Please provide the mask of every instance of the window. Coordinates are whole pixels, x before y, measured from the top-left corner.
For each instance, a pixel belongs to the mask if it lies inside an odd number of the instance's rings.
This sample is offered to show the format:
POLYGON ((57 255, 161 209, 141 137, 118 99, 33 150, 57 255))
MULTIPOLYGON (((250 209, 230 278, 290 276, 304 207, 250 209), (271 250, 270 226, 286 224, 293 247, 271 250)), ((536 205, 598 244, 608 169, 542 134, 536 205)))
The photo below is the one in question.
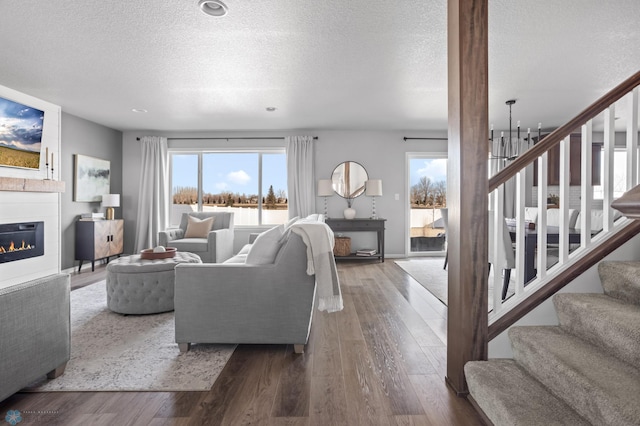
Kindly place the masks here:
POLYGON ((234 211, 234 225, 241 226, 269 225, 285 223, 288 218, 288 208, 286 158, 284 150, 263 151, 213 152, 209 151, 195 152, 174 152, 170 153, 172 198, 170 221, 173 226, 178 225, 183 212, 196 211, 234 211))
MULTIPOLYGON (((613 178, 613 199, 618 198, 624 194, 627 190, 626 184, 627 158, 627 152, 623 149, 617 149, 614 151, 613 178)), ((593 185, 593 195, 594 199, 601 200, 604 198, 604 185, 593 185)), ((600 174, 602 177, 601 182, 605 182, 604 169, 604 161, 601 161, 601 169, 600 174)))
POLYGON ((447 185, 447 155, 409 154, 409 180, 408 184, 409 192, 408 196, 410 215, 409 220, 410 226, 409 230, 410 252, 444 251, 446 239, 445 232, 445 223, 443 217, 443 211, 446 207, 447 185))

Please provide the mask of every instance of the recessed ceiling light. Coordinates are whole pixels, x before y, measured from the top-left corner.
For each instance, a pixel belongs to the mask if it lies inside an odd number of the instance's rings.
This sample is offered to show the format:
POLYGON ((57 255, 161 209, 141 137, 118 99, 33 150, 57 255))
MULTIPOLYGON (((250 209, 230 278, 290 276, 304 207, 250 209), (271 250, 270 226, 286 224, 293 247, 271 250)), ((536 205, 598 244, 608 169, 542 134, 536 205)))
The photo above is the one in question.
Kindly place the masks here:
POLYGON ((132 112, 139 113, 145 113, 149 112, 145 109, 134 108, 133 107, 132 112))
POLYGON ((277 111, 276 110, 277 108, 275 107, 266 107, 266 111, 271 112, 277 111))
POLYGON ((227 11, 227 7, 222 1, 218 0, 199 0, 199 6, 202 12, 208 15, 216 17, 220 17, 226 15, 227 11))

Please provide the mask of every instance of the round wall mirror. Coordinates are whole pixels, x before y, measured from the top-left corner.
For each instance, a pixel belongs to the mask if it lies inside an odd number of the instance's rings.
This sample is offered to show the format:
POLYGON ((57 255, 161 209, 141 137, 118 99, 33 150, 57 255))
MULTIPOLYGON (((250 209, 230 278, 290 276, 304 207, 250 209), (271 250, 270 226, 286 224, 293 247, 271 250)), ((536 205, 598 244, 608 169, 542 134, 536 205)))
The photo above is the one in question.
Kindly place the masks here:
POLYGON ((362 195, 365 191, 365 183, 368 179, 368 175, 366 169, 359 163, 351 161, 345 161, 347 162, 340 163, 334 170, 331 177, 334 191, 343 198, 352 199, 362 195))

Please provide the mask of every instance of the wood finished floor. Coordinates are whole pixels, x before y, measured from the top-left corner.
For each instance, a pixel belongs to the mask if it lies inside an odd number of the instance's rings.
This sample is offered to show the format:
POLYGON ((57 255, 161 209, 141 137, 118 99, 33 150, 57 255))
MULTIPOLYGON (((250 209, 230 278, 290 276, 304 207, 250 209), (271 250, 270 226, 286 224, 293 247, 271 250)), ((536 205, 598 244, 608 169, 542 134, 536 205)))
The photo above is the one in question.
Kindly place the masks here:
MULTIPOLYGON (((19 393, 0 403, 0 413, 3 417, 8 410, 21 410, 23 419, 19 425, 242 425, 482 425, 481 421, 467 401, 454 395, 445 384, 446 340, 446 307, 391 261, 383 263, 338 262, 345 308, 342 312, 331 314, 315 312, 310 339, 303 355, 295 355, 290 345, 239 345, 211 390, 207 392, 97 392, 19 393)), ((72 290, 105 279, 104 265, 96 267, 96 271, 72 275, 72 290)))

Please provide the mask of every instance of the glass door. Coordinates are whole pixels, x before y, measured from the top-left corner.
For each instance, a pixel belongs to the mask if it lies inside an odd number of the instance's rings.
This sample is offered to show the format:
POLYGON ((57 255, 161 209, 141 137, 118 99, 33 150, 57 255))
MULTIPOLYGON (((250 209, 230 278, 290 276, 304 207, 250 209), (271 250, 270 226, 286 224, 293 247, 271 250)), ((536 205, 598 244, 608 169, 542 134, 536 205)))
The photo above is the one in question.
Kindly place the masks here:
POLYGON ((408 252, 410 256, 423 255, 444 255, 446 251, 446 217, 447 195, 447 161, 446 154, 423 154, 408 154, 409 224, 408 236, 409 246, 408 252))

